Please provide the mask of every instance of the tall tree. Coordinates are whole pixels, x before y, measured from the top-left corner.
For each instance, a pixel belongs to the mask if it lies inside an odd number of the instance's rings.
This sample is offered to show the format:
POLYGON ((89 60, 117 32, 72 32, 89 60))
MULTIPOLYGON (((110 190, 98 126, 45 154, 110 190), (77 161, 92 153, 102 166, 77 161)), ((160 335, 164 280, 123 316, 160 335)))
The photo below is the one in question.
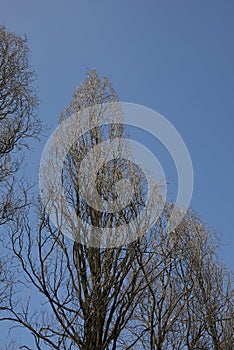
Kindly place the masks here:
POLYGON ((160 276, 147 286, 145 292, 145 297, 137 309, 135 315, 144 330, 149 329, 141 340, 141 349, 205 349, 224 349, 231 350, 233 346, 233 328, 234 324, 233 311, 233 292, 231 274, 216 256, 217 241, 209 230, 195 213, 189 210, 181 224, 165 238, 163 230, 159 234, 160 245, 152 258, 152 264, 156 264, 158 256, 163 256, 160 276))
POLYGON ((28 204, 27 180, 19 177, 20 166, 23 160, 25 148, 29 148, 29 140, 38 136, 41 130, 41 123, 35 114, 38 107, 38 100, 37 95, 33 86, 34 74, 29 62, 29 51, 26 37, 21 37, 7 30, 4 26, 0 26, 0 220, 1 236, 0 240, 1 244, 0 269, 0 307, 7 296, 7 290, 11 287, 13 279, 11 269, 11 261, 8 254, 5 255, 3 247, 7 244, 3 236, 3 229, 5 225, 15 220, 20 210, 28 204))
MULTIPOLYGON (((231 333, 233 300, 231 285, 229 281, 229 273, 219 268, 211 245, 212 241, 207 229, 191 210, 179 227, 168 235, 166 231, 166 225, 171 212, 171 204, 167 204, 160 218, 153 227, 133 241, 114 246, 109 236, 103 238, 110 244, 103 247, 102 237, 98 236, 96 228, 108 227, 115 229, 125 230, 125 224, 136 218, 144 205, 146 186, 145 179, 140 169, 124 159, 125 144, 116 142, 109 150, 113 158, 100 167, 95 185, 100 196, 107 202, 117 198, 118 194, 115 184, 125 178, 129 179, 133 189, 131 203, 123 209, 111 214, 95 210, 87 204, 81 190, 80 171, 83 162, 87 174, 94 161, 99 163, 99 157, 94 155, 87 159, 86 154, 105 140, 125 137, 125 131, 121 122, 121 110, 112 109, 106 110, 106 102, 117 102, 117 96, 107 78, 100 78, 95 70, 88 72, 86 80, 76 89, 71 104, 60 116, 61 123, 74 114, 79 119, 84 108, 89 110, 87 122, 89 130, 81 135, 70 149, 64 162, 62 176, 64 191, 68 202, 75 211, 76 216, 89 223, 93 229, 85 231, 85 226, 75 227, 71 221, 72 234, 74 241, 69 239, 54 226, 49 215, 50 207, 41 203, 38 208, 39 222, 36 230, 23 209, 12 227, 11 236, 11 245, 14 259, 17 263, 20 280, 9 292, 4 307, 5 313, 1 319, 11 321, 29 330, 34 337, 37 349, 79 349, 83 350, 150 349, 217 349, 217 347, 231 349, 232 337, 231 333), (117 126, 110 122, 99 128, 92 126, 97 110, 96 105, 102 106, 97 112, 110 114, 117 113, 120 118, 117 126), (19 290, 23 283, 23 296, 19 290), (209 271, 217 271, 213 276, 209 271), (41 306, 35 308, 34 302, 41 306)), ((54 192, 54 179, 48 176, 49 189, 52 200, 54 192)), ((84 186, 91 187, 88 176, 86 183, 84 178, 84 186)), ((58 208, 55 198, 54 208, 58 208)), ((58 140, 63 144, 63 137, 58 140)), ((23 348, 30 349, 26 344, 23 348)), ((57 160, 55 155, 54 166, 57 160)))
POLYGON ((5 27, 0 26, 0 190, 1 194, 0 203, 0 225, 1 225, 12 219, 16 210, 25 204, 25 193, 19 192, 18 184, 15 177, 21 163, 23 155, 22 150, 28 146, 28 139, 36 137, 39 133, 41 129, 41 124, 35 113, 38 106, 38 99, 33 85, 34 77, 34 73, 30 66, 29 59, 29 51, 26 39, 7 31, 5 27))

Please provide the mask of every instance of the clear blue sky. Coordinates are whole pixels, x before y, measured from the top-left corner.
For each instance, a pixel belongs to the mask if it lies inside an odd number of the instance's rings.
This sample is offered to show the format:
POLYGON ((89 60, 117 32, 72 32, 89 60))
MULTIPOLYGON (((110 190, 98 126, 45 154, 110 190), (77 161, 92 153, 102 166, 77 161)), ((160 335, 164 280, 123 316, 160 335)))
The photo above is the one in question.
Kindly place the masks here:
MULTIPOLYGON (((158 111, 172 122, 183 137, 191 154, 195 175, 195 184, 192 202, 192 207, 200 213, 205 221, 214 227, 217 232, 223 234, 223 240, 227 245, 223 248, 221 255, 230 267, 234 268, 234 237, 233 232, 234 188, 233 184, 234 174, 233 150, 234 146, 233 132, 234 128, 234 0, 145 0, 101 0, 97 1, 83 0, 0 0, 0 23, 6 25, 9 30, 28 36, 32 64, 37 74, 39 91, 41 101, 40 116, 46 123, 56 127, 58 115, 70 101, 74 88, 84 79, 87 68, 96 68, 100 74, 108 77, 119 94, 121 101, 132 102, 147 106, 158 111)), ((38 177, 37 172, 44 143, 36 147, 31 159, 30 173, 38 177)), ((168 165, 170 183, 176 182, 173 170, 168 165)), ((157 146, 158 158, 164 159, 162 148, 157 146)), ((146 145, 148 140, 143 138, 146 145)))
MULTIPOLYGON (((133 102, 147 106, 158 111, 172 122, 185 140, 193 161, 195 176, 195 184, 192 205, 217 232, 223 234, 223 241, 227 244, 222 251, 222 256, 227 264, 233 268, 234 264, 234 237, 233 232, 234 188, 233 184, 234 174, 233 149, 234 109, 234 0, 228 0, 189 0, 134 0, 120 1, 102 0, 98 1, 82 0, 1 0, 0 11, 0 22, 10 30, 28 36, 31 53, 31 61, 38 78, 39 95, 41 100, 40 115, 41 119, 56 128, 58 115, 70 101, 75 87, 84 79, 87 68, 96 68, 101 75, 106 75, 112 82, 122 101, 133 102)), ((37 174, 43 144, 36 147, 30 172, 37 174)), ((169 177, 170 182, 175 181, 169 177)))

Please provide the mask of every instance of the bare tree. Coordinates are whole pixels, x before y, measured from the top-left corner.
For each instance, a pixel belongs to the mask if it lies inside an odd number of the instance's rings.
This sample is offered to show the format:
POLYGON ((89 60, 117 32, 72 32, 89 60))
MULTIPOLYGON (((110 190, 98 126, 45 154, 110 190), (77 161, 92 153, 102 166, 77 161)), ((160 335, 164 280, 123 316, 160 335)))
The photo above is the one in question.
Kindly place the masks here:
MULTIPOLYGON (((141 187, 143 180, 140 171, 121 158, 121 144, 117 144, 119 158, 101 168, 97 185, 98 189, 102 196, 108 200, 116 196, 115 182, 121 180, 126 173, 131 180, 135 191, 130 206, 124 211, 119 211, 115 214, 111 215, 97 211, 86 204, 80 193, 79 182, 79 170, 83 154, 107 138, 116 138, 123 135, 123 128, 121 124, 114 125, 110 123, 107 127, 99 128, 90 128, 89 132, 82 136, 71 149, 64 163, 63 182, 68 202, 74 207, 77 214, 84 220, 90 220, 93 229, 89 233, 85 231, 85 237, 91 245, 82 243, 81 230, 73 232, 76 242, 70 242, 54 227, 42 206, 39 211, 40 221, 36 240, 33 239, 35 234, 26 220, 25 213, 21 213, 12 229, 11 242, 14 255, 20 262, 26 277, 25 286, 29 288, 33 285, 43 296, 46 300, 46 307, 30 315, 29 300, 26 307, 20 307, 16 298, 18 285, 9 297, 9 305, 4 309, 12 314, 2 318, 13 320, 26 327, 34 334, 37 347, 41 348, 43 342, 54 349, 77 347, 81 349, 116 349, 118 340, 133 312, 134 308, 144 291, 145 280, 140 277, 140 269, 135 265, 137 241, 126 246, 103 249, 96 238, 95 227, 103 227, 107 225, 113 228, 136 217, 142 202, 143 191, 141 187), (49 313, 49 306, 53 311, 49 313), (138 171, 138 176, 134 177, 138 171)), ((115 102, 118 98, 107 78, 100 79, 95 71, 90 71, 85 82, 76 89, 71 105, 62 115, 60 120, 64 120, 72 114, 78 112, 84 108, 90 108, 90 118, 95 118, 93 107, 97 105, 103 106, 102 114, 107 102, 115 102)), ((53 191, 53 179, 47 178, 50 183, 49 190, 53 191)), ((93 125, 93 120, 87 120, 88 125, 93 125)), ((113 147, 110 152, 114 155, 116 151, 113 147)), ((111 115, 116 111, 108 110, 111 115)), ((87 167, 92 164, 88 160, 87 167)))
MULTIPOLYGON (((121 121, 121 110, 106 110, 106 102, 117 102, 117 96, 107 78, 99 78, 96 71, 88 71, 87 78, 75 91, 71 105, 60 116, 61 123, 75 113, 79 119, 84 107, 89 109, 89 131, 81 135, 70 149, 64 162, 62 176, 64 191, 67 201, 75 211, 77 217, 91 224, 92 229, 84 232, 86 226, 76 227, 71 221, 72 236, 74 241, 66 237, 51 221, 47 205, 39 203, 37 211, 39 219, 37 224, 32 224, 24 207, 13 224, 9 233, 9 254, 12 253, 17 270, 18 280, 9 291, 4 301, 4 314, 1 318, 27 329, 33 335, 37 349, 79 349, 84 350, 151 349, 231 349, 232 340, 233 310, 232 290, 229 273, 219 266, 215 258, 215 250, 208 230, 193 212, 189 212, 179 227, 167 235, 166 226, 172 206, 168 203, 156 224, 143 235, 139 235, 134 241, 119 245, 111 245, 111 237, 104 237, 110 244, 105 247, 95 228, 108 226, 112 229, 126 230, 126 223, 136 219, 144 206, 146 184, 144 176, 139 169, 124 159, 125 143, 117 143, 108 150, 113 156, 113 160, 100 167, 96 183, 98 193, 107 201, 115 200, 118 194, 115 185, 125 177, 130 180, 133 190, 130 205, 114 213, 97 211, 87 204, 81 190, 79 169, 87 153, 107 139, 124 138, 126 134, 121 121), (101 106, 97 112, 110 114, 110 122, 100 128, 93 127, 93 118, 98 117, 95 105, 101 106), (117 112, 120 117, 118 125, 111 123, 111 116, 117 112)), ((100 157, 93 155, 84 165, 87 172, 94 161, 98 163, 100 157)), ((54 192, 54 179, 48 177, 49 190, 52 200, 54 192)), ((23 344, 21 348, 30 349, 29 345, 23 344)), ((56 198, 53 207, 59 208, 56 198)), ((84 186, 91 187, 89 183, 84 180, 84 186)), ((129 233, 121 232, 124 238, 129 233)), ((59 142, 66 142, 61 136, 59 142)), ((137 230, 139 221, 135 220, 137 230)), ((61 213, 57 210, 58 219, 61 213)), ((155 198, 157 194, 155 186, 155 198)), ((57 164, 55 159, 53 165, 57 164)))
POLYGON ((147 286, 144 300, 137 310, 135 316, 145 328, 149 330, 142 339, 140 348, 156 350, 163 349, 232 349, 233 345, 233 290, 231 280, 231 273, 219 261, 216 255, 216 247, 214 237, 196 214, 190 210, 179 226, 165 238, 165 233, 162 225, 160 232, 160 244, 152 259, 152 264, 160 255, 162 263, 160 275, 155 281, 147 286))
POLYGON ((39 133, 41 129, 41 123, 34 113, 38 106, 38 99, 33 87, 34 73, 29 64, 29 52, 26 39, 7 31, 5 27, 0 26, 0 190, 1 194, 0 205, 0 225, 1 225, 12 219, 16 210, 25 204, 25 193, 17 182, 15 177, 23 158, 22 149, 28 146, 28 139, 36 137, 39 133))
POLYGON ((29 59, 29 52, 26 39, 7 31, 6 27, 0 26, 0 218, 1 236, 0 241, 1 245, 0 266, 0 310, 11 292, 14 279, 12 261, 9 254, 3 249, 8 245, 2 232, 5 232, 6 225, 13 221, 19 215, 16 213, 29 204, 28 195, 29 185, 23 175, 19 176, 19 171, 23 162, 24 154, 24 150, 29 147, 29 140, 38 136, 41 130, 41 124, 35 113, 38 106, 38 98, 33 86, 34 73, 30 66, 29 59))

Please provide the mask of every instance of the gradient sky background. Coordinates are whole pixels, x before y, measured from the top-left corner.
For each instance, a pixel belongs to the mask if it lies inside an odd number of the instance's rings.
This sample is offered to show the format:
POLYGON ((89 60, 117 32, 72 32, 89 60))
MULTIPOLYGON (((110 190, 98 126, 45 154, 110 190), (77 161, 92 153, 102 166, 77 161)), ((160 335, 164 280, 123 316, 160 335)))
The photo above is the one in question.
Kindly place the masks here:
MULTIPOLYGON (((234 185, 233 139, 234 121, 234 0, 228 0, 169 0, 136 0, 118 1, 102 0, 98 1, 82 0, 40 0, 0 0, 0 23, 7 26, 8 30, 28 36, 31 53, 31 62, 37 74, 37 82, 41 102, 40 111, 40 118, 54 129, 57 125, 58 115, 70 101, 75 87, 84 79, 88 68, 96 68, 99 73, 108 77, 119 95, 121 101, 132 102, 144 105, 161 113, 175 126, 184 139, 188 148, 194 165, 195 181, 194 191, 191 205, 216 232, 222 234, 225 245, 220 253, 224 260, 230 267, 234 268, 234 237, 233 233, 234 185)), ((47 139, 36 146, 29 166, 30 172, 37 179, 41 153, 47 139)), ((167 163, 164 169, 172 186, 176 183, 176 172, 167 163)), ((154 147, 158 157, 164 159, 160 147, 154 147)), ((142 137, 142 144, 153 144, 152 140, 142 137)))

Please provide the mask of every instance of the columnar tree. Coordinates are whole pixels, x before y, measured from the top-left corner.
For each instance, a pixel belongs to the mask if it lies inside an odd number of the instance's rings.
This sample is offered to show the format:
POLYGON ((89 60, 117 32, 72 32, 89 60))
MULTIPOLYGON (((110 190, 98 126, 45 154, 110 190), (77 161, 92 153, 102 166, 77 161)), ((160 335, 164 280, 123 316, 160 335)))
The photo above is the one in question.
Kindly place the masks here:
MULTIPOLYGON (((57 212, 58 224, 61 214, 66 215, 58 204, 59 198, 54 197, 54 178, 47 177, 49 186, 44 190, 50 192, 49 203, 38 203, 37 210, 39 221, 37 225, 31 223, 24 207, 11 227, 10 238, 13 255, 18 267, 19 280, 9 292, 4 307, 5 313, 1 320, 9 320, 29 330, 34 337, 36 349, 79 349, 83 350, 148 349, 206 349, 231 348, 232 338, 232 289, 229 280, 229 273, 219 266, 216 260, 211 237, 207 229, 193 212, 189 211, 181 224, 168 235, 166 228, 171 211, 171 206, 169 202, 155 225, 131 242, 123 241, 118 245, 113 245, 111 236, 100 237, 97 228, 119 229, 123 238, 128 236, 125 225, 137 218, 143 207, 147 188, 144 175, 139 168, 124 158, 125 142, 115 143, 108 149, 113 159, 97 167, 98 173, 95 184, 99 195, 104 201, 112 202, 118 198, 118 190, 121 190, 121 180, 127 179, 133 188, 130 205, 113 213, 95 210, 87 201, 81 190, 93 186, 88 177, 80 178, 80 170, 83 163, 83 173, 92 169, 93 162, 99 162, 99 157, 93 153, 89 159, 86 155, 104 141, 126 137, 121 117, 121 111, 118 107, 116 94, 107 78, 100 78, 95 70, 88 72, 87 78, 75 91, 71 105, 60 115, 60 124, 73 115, 80 119, 84 109, 89 110, 87 122, 89 129, 79 137, 70 149, 64 161, 62 175, 63 187, 66 201, 75 212, 76 217, 89 224, 91 229, 84 225, 75 225, 68 215, 66 219, 70 226, 72 240, 63 235, 58 225, 54 225, 49 214, 51 209, 60 208, 57 212), (96 105, 102 106, 97 111, 110 115, 110 123, 99 127, 93 127, 94 118, 101 116, 96 114, 96 105), (118 125, 111 123, 111 116, 117 114, 119 118, 118 125), (111 102, 114 108, 107 107, 106 102, 111 102), (24 296, 20 291, 22 284, 24 296)), ((59 166, 60 161, 55 154, 51 164, 59 166)), ((58 140, 63 146, 66 142, 62 137, 58 140)), ((136 230, 139 223, 135 220, 136 230)), ((157 185, 154 196, 157 197, 157 185)), ((23 348, 30 349, 26 344, 23 348)))

